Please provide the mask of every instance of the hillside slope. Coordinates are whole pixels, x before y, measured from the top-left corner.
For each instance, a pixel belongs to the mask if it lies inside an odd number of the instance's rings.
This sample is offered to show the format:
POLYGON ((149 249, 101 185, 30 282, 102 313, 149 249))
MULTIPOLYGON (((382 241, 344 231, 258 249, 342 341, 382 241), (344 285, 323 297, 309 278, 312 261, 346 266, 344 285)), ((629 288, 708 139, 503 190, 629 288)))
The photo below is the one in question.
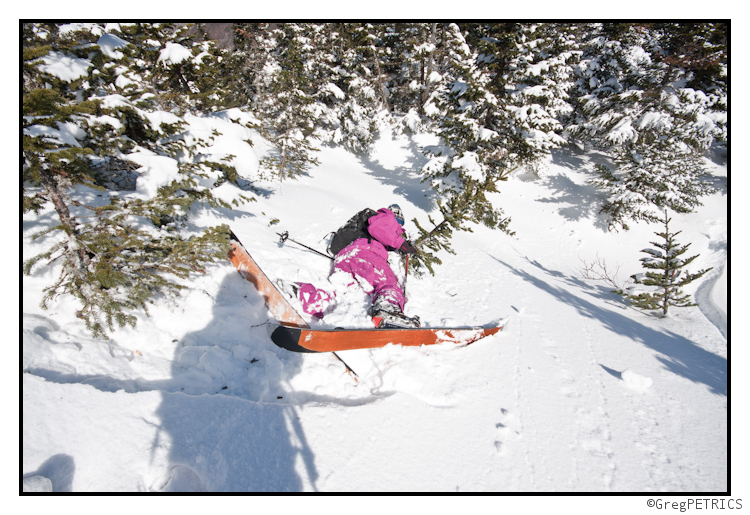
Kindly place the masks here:
MULTIPOLYGON (((727 490, 727 212, 726 165, 715 165, 715 181, 721 192, 706 199, 697 214, 673 216, 680 242, 692 242, 690 254, 702 254, 691 267, 715 269, 691 288, 703 306, 678 310, 664 320, 629 308, 604 284, 580 279, 581 262, 599 258, 619 270, 620 281, 639 271, 640 249, 648 247, 658 227, 638 224, 629 233, 609 233, 597 213, 600 196, 587 182, 602 155, 556 152, 540 173, 512 176, 493 200, 513 218, 514 237, 478 226, 453 238, 454 255, 445 253, 435 275, 408 276, 406 314, 419 316, 425 326, 473 325, 508 318, 504 331, 471 346, 397 347, 339 353, 362 379, 357 384, 330 354, 297 355, 275 347, 264 327, 270 317, 258 293, 226 262, 193 279, 176 306, 159 301, 134 329, 120 329, 107 341, 90 339, 66 298, 45 312, 38 307, 42 287, 53 278, 54 269, 42 267, 23 282, 23 478, 46 477, 56 491, 483 491, 719 492, 727 490)), ((416 236, 415 216, 424 226, 436 200, 418 178, 424 137, 395 136, 384 131, 372 155, 365 161, 334 147, 320 152, 321 165, 297 181, 255 183, 261 192, 256 201, 233 210, 195 211, 194 227, 228 223, 269 277, 325 284, 331 262, 290 242, 281 245, 277 233, 287 231, 296 240, 324 251, 326 235, 363 207, 379 208, 397 202, 406 214, 406 231, 416 236)), ((39 251, 29 236, 54 220, 49 211, 37 220, 23 218, 24 259, 39 251)), ((256 144, 243 174, 251 180, 265 146, 255 134, 256 144)), ((221 139, 222 153, 239 155, 243 133, 221 139)), ((365 321, 351 305, 346 318, 354 325, 365 321)))

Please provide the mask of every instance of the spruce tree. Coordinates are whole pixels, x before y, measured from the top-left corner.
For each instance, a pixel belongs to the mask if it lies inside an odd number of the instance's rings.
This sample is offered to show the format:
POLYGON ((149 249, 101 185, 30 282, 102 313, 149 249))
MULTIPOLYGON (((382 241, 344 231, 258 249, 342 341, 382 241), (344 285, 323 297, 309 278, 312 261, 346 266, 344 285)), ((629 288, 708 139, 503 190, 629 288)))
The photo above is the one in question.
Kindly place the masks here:
POLYGON ((673 72, 682 74, 686 80, 685 87, 700 91, 722 90, 727 91, 727 54, 728 28, 726 22, 683 22, 681 23, 659 23, 655 24, 654 30, 658 32, 664 50, 662 59, 670 68, 673 72))
POLYGON ((679 245, 675 239, 682 231, 671 233, 669 227, 670 219, 665 209, 663 221, 665 231, 654 233, 664 241, 650 242, 661 250, 649 249, 642 250, 649 256, 641 259, 643 267, 649 271, 642 274, 638 274, 631 276, 636 285, 616 292, 622 295, 635 307, 646 310, 660 310, 663 316, 667 316, 670 307, 685 307, 698 305, 691 302, 689 295, 684 293, 681 288, 706 274, 711 268, 705 269, 693 274, 682 270, 700 255, 682 258, 690 244, 679 245))
POLYGON ((575 69, 576 79, 575 86, 571 90, 571 102, 575 108, 575 116, 566 127, 571 141, 582 147, 591 146, 605 151, 637 140, 639 133, 639 118, 653 107, 665 106, 663 94, 668 94, 663 83, 666 67, 654 58, 660 51, 658 37, 644 27, 632 24, 605 24, 586 25, 581 46, 583 54, 579 64, 575 69))
POLYGON ((546 62, 537 68, 540 75, 560 68, 547 62, 554 59, 557 64, 564 65, 566 56, 541 55, 537 58, 521 55, 526 36, 522 26, 515 24, 486 24, 468 27, 469 41, 473 42, 477 50, 471 48, 458 26, 454 25, 447 27, 442 45, 444 58, 439 69, 441 80, 426 109, 440 138, 440 145, 424 149, 431 160, 423 169, 424 180, 429 182, 439 194, 438 205, 443 218, 428 238, 428 230, 420 228, 421 238, 429 240, 433 246, 446 242, 454 230, 470 230, 469 222, 480 223, 512 234, 509 228, 510 219, 492 203, 489 194, 497 192, 498 182, 507 180, 513 171, 521 167, 533 167, 554 148, 566 142, 561 136, 562 126, 557 120, 564 93, 552 89, 553 80, 540 79, 528 66, 542 57, 546 62), (546 84, 531 90, 540 81, 546 84), (554 107, 554 114, 548 111, 548 107, 554 107), (537 92, 535 97, 528 95, 533 91, 537 92))
POLYGON ((254 106, 255 101, 262 89, 262 82, 263 70, 270 54, 273 40, 267 37, 270 27, 268 23, 241 23, 233 25, 234 33, 234 38, 233 42, 234 50, 230 55, 230 60, 227 64, 224 80, 231 91, 230 96, 232 102, 244 106, 254 106))
MULTIPOLYGON (((195 162, 198 142, 184 134, 185 120, 159 107, 192 110, 200 106, 212 109, 219 96, 206 100, 195 96, 215 86, 193 89, 188 68, 182 67, 175 82, 159 74, 160 59, 169 42, 181 37, 182 29, 148 24, 88 25, 84 30, 72 30, 51 24, 25 24, 23 32, 23 148, 22 181, 23 213, 37 213, 52 207, 60 223, 34 237, 48 243, 45 251, 24 262, 23 272, 29 275, 38 263, 59 264, 59 277, 44 290, 43 308, 62 295, 72 295, 80 304, 76 314, 96 336, 104 336, 116 326, 135 325, 137 310, 147 311, 147 306, 156 296, 173 294, 185 287, 179 280, 204 270, 206 264, 227 257, 229 228, 223 224, 198 233, 182 232, 192 205, 231 207, 213 196, 210 184, 218 172, 205 163, 195 162), (155 191, 136 191, 136 179, 123 186, 120 179, 140 167, 128 158, 134 151, 174 159, 175 175, 155 191), (54 64, 61 61, 69 63, 62 73, 54 64), (103 188, 118 184, 114 191, 103 188)), ((195 58, 211 46, 190 44, 191 66, 201 66, 195 58)))
MULTIPOLYGON (((703 91, 686 87, 686 83, 695 84, 696 72, 682 66, 696 65, 689 58, 670 55, 680 48, 672 31, 683 31, 674 25, 603 24, 591 26, 583 45, 584 54, 576 71, 578 79, 570 97, 576 111, 565 126, 571 140, 581 146, 593 146, 610 154, 615 165, 613 169, 602 165, 597 167, 598 177, 590 182, 608 194, 601 211, 609 215, 609 230, 628 228, 628 220, 655 221, 661 209, 668 208, 678 212, 689 212, 700 204, 699 198, 714 191, 701 180, 709 173, 700 156, 716 142, 723 144, 726 138, 726 91, 719 79, 702 85, 703 91)), ((716 73, 721 76, 723 53, 717 50, 708 61, 718 63, 716 73)))
POLYGON ((511 61, 508 77, 510 96, 516 100, 515 105, 520 113, 527 112, 526 120, 517 116, 517 124, 536 137, 530 142, 543 150, 556 148, 567 144, 567 138, 563 133, 563 126, 572 116, 574 109, 570 101, 569 92, 574 86, 576 78, 574 71, 582 55, 579 38, 580 29, 577 25, 541 23, 543 24, 522 24, 518 44, 519 54, 511 61))
POLYGON ((628 230, 630 220, 652 223, 660 221, 660 212, 667 208, 679 213, 689 213, 701 205, 700 198, 716 191, 705 179, 708 174, 700 151, 681 142, 679 126, 652 141, 641 138, 633 145, 615 148, 614 153, 615 171, 604 165, 597 165, 598 177, 590 182, 609 195, 600 211, 609 215, 609 230, 623 229, 628 230))
POLYGON ((316 109, 313 84, 309 66, 314 50, 309 37, 311 26, 293 24, 282 24, 276 29, 265 34, 264 44, 270 52, 260 77, 260 90, 255 99, 255 112, 261 120, 263 136, 274 145, 274 152, 262 161, 262 167, 280 179, 297 177, 320 162, 313 155, 319 150, 314 145, 315 134, 316 109))
POLYGON ((316 48, 308 67, 311 78, 311 85, 316 104, 315 134, 320 140, 342 145, 348 150, 354 153, 367 153, 374 140, 376 129, 377 107, 377 93, 370 79, 372 74, 365 57, 367 42, 366 33, 359 25, 343 23, 333 23, 322 25, 313 25, 315 30, 311 42, 316 48))

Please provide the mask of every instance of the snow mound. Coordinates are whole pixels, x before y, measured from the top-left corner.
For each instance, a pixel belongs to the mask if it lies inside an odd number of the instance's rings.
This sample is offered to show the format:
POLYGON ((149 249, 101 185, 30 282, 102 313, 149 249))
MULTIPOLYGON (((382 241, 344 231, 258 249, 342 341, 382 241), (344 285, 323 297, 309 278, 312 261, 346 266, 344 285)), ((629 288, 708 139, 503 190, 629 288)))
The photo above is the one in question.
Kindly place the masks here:
POLYGON ((43 64, 39 66, 42 71, 54 76, 66 82, 70 82, 85 76, 88 74, 88 68, 93 66, 91 62, 85 59, 66 55, 60 52, 53 51, 42 59, 43 64))
POLYGON ((621 375, 624 382, 626 386, 632 389, 637 391, 644 392, 652 385, 652 379, 649 377, 645 377, 638 374, 630 370, 624 370, 621 375))
POLYGON ((163 63, 167 66, 174 64, 178 64, 193 57, 192 56, 192 52, 187 48, 179 44, 168 42, 163 50, 161 50, 157 63, 163 63))
POLYGON ((121 59, 124 55, 119 49, 124 48, 130 43, 110 33, 105 33, 98 39, 97 44, 101 49, 103 53, 109 57, 117 60, 121 59))

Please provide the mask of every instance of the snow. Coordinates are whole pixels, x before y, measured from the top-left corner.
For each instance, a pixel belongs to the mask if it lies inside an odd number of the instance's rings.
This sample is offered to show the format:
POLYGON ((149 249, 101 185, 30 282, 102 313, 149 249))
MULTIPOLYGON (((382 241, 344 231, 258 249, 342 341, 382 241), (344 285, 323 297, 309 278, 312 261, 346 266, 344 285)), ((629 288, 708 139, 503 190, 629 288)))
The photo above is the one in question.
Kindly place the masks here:
MULTIPOLYGON (((270 315, 257 291, 227 262, 217 263, 188 281, 176 304, 160 299, 139 315, 137 327, 117 330, 106 340, 93 340, 75 314, 75 299, 63 296, 46 311, 39 307, 42 291, 55 277, 57 265, 41 266, 22 281, 22 484, 24 491, 121 492, 183 491, 368 492, 726 492, 728 488, 727 273, 728 252, 726 166, 715 166, 713 179, 721 187, 692 215, 673 214, 670 226, 699 258, 688 269, 714 266, 715 270, 685 288, 702 306, 678 309, 666 320, 628 307, 606 285, 580 278, 580 260, 596 256, 619 268, 620 281, 642 270, 639 259, 658 227, 635 222, 629 232, 609 233, 598 209, 602 196, 588 183, 602 155, 554 150, 542 171, 516 174, 488 197, 512 219, 513 237, 477 224, 453 237, 454 255, 443 253, 435 275, 408 275, 406 315, 419 315, 425 327, 480 327, 505 319, 503 331, 468 346, 451 343, 418 348, 394 346, 337 353, 360 376, 357 382, 333 354, 293 354, 275 346, 268 337, 270 315)), ((336 287, 339 277, 328 278, 331 262, 277 236, 285 230, 295 240, 324 251, 327 235, 364 207, 402 206, 410 238, 418 234, 412 218, 429 228, 428 214, 440 222, 435 196, 417 172, 430 162, 419 150, 437 142, 429 136, 382 131, 371 155, 365 158, 328 145, 317 154, 321 164, 295 181, 274 182, 257 180, 257 162, 268 153, 269 144, 245 124, 250 116, 236 110, 187 119, 186 137, 204 140, 200 151, 211 161, 234 155, 231 164, 260 190, 255 201, 234 209, 193 209, 188 232, 227 222, 269 277, 336 287)), ((135 197, 146 197, 177 176, 177 160, 141 149, 127 157, 141 165, 135 197)), ((45 239, 32 240, 33 234, 56 223, 50 205, 38 216, 23 216, 22 255, 25 260, 41 251, 45 239)), ((322 324, 361 324, 367 295, 355 289, 322 324)), ((223 199, 251 193, 226 183, 218 193, 223 199)), ((72 197, 90 201, 98 192, 79 187, 72 197)), ((401 280, 405 277, 396 255, 391 262, 401 280)), ((164 113, 152 115, 152 124, 170 119, 164 113)), ((115 94, 105 102, 128 102, 115 94)), ((50 137, 66 137, 61 129, 50 137)))
POLYGON ((650 388, 653 382, 651 378, 641 376, 634 372, 630 370, 624 370, 621 375, 624 385, 633 390, 643 393, 645 393, 646 389, 650 388))
POLYGON ((58 29, 60 34, 66 34, 70 32, 79 31, 85 31, 90 32, 95 35, 101 34, 101 26, 96 23, 72 23, 68 24, 64 24, 60 25, 58 29))
POLYGON ((482 168, 479 163, 477 154, 473 152, 467 152, 459 158, 453 160, 452 166, 463 170, 465 176, 473 180, 480 182, 484 180, 484 173, 482 168))
POLYGON ((109 33, 105 33, 98 39, 97 44, 105 55, 114 59, 121 59, 124 55, 119 49, 126 47, 129 43, 115 35, 109 33))
POLYGON ((332 94, 335 98, 340 99, 344 99, 346 95, 344 93, 339 87, 332 83, 327 83, 321 88, 321 92, 326 92, 332 94))
POLYGON ((87 135, 84 131, 74 123, 68 122, 57 122, 58 129, 54 129, 50 127, 42 125, 35 125, 24 130, 24 133, 32 137, 44 136, 50 142, 77 147, 82 147, 77 139, 82 139, 87 135))
POLYGON ((178 64, 186 60, 193 58, 192 52, 187 48, 177 43, 167 42, 164 49, 160 50, 160 55, 157 62, 162 63, 168 66, 174 64, 178 64))
POLYGON ((659 132, 664 132, 670 129, 673 125, 671 117, 664 113, 649 111, 651 112, 644 113, 637 122, 638 129, 651 128, 659 129, 659 132))
POLYGON ((621 144, 635 141, 638 135, 637 131, 633 128, 632 124, 633 120, 628 116, 624 116, 614 127, 607 136, 607 139, 614 144, 621 144))
POLYGON ((88 74, 88 68, 94 65, 86 59, 66 55, 60 52, 53 51, 42 58, 43 64, 39 65, 39 69, 64 81, 69 82, 84 77, 88 74))
POLYGON ((174 159, 164 156, 160 156, 147 149, 139 148, 134 152, 129 154, 128 158, 135 163, 141 165, 139 170, 140 175, 136 182, 136 195, 144 199, 154 197, 157 193, 158 188, 163 185, 179 179, 179 173, 178 164, 174 159))
POLYGON ((134 85, 138 84, 134 81, 128 78, 124 75, 119 75, 115 81, 114 83, 117 88, 121 89, 125 89, 125 88, 130 85, 134 85))

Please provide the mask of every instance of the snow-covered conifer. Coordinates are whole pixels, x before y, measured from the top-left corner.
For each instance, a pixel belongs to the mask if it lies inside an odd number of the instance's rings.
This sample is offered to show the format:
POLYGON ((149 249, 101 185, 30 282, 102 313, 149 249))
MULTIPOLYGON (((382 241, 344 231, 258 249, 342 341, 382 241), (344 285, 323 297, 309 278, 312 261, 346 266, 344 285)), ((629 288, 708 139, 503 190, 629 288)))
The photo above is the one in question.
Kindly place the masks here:
POLYGON ((618 147, 613 150, 615 169, 611 170, 605 165, 597 165, 598 177, 590 182, 609 195, 600 211, 609 215, 609 229, 614 230, 619 228, 629 230, 628 221, 658 222, 662 211, 667 208, 680 213, 692 212, 696 207, 701 205, 700 198, 716 191, 705 179, 708 174, 701 151, 682 142, 679 124, 652 141, 641 139, 626 147, 618 147))
MULTIPOLYGON (((668 32, 652 30, 635 24, 619 28, 615 40, 607 23, 588 32, 588 38, 583 44, 584 55, 576 69, 578 80, 571 96, 576 108, 576 119, 565 128, 580 145, 588 143, 605 150, 637 141, 642 134, 673 125, 677 119, 684 121, 683 140, 696 148, 706 149, 714 140, 724 140, 726 128, 726 91, 719 79, 703 85, 704 89, 695 90, 694 72, 679 66, 692 62, 670 56, 667 46, 672 45, 668 32)), ((726 74, 725 54, 718 50, 711 57, 720 63, 716 66, 726 74)))
POLYGON ((366 153, 373 141, 376 128, 377 92, 371 80, 373 73, 368 66, 366 57, 368 41, 367 32, 359 25, 340 23, 314 25, 315 32, 312 39, 316 50, 312 58, 311 69, 313 97, 316 101, 316 134, 321 140, 343 145, 347 149, 356 153, 366 153))
MULTIPOLYGON (((610 153, 617 167, 614 171, 600 165, 599 177, 591 182, 610 195, 601 210, 611 215, 610 228, 627 228, 627 219, 653 221, 655 213, 666 207, 679 212, 690 211, 699 204, 698 198, 713 191, 700 178, 708 173, 700 156, 715 142, 723 142, 726 137, 726 94, 718 80, 706 86, 705 91, 687 87, 688 83, 695 85, 693 72, 679 66, 689 61, 670 56, 670 50, 676 47, 668 25, 663 25, 657 30, 651 27, 627 24, 605 24, 596 28, 584 45, 585 52, 577 71, 578 78, 572 100, 576 107, 575 115, 566 128, 572 140, 581 146, 591 145, 610 153)), ((721 61, 723 53, 712 53, 711 62, 721 61)))
POLYGON ((25 262, 24 273, 31 274, 37 262, 59 263, 60 276, 45 291, 43 307, 65 293, 73 296, 81 304, 77 314, 98 337, 117 326, 135 325, 134 311, 142 309, 159 293, 170 294, 184 287, 177 280, 202 269, 205 264, 225 257, 228 246, 228 228, 224 225, 201 232, 183 233, 182 228, 191 207, 196 204, 231 207, 212 193, 226 171, 196 161, 196 144, 210 145, 184 135, 185 119, 159 108, 193 109, 195 97, 188 80, 186 89, 170 89, 170 81, 157 72, 160 58, 177 59, 177 54, 196 57, 197 49, 176 52, 168 47, 170 39, 164 31, 176 36, 181 30, 165 26, 86 23, 61 25, 28 24, 24 29, 23 143, 22 192, 24 213, 40 211, 51 205, 61 223, 38 236, 48 241, 47 250, 25 262), (138 156, 159 156, 170 164, 162 179, 146 181, 139 187, 138 156), (145 37, 159 33, 164 41, 145 37), (105 192, 103 185, 114 186, 114 191, 105 192), (152 81, 165 80, 156 89, 152 81))
POLYGON ((296 177, 318 163, 313 154, 318 151, 313 142, 317 112, 311 73, 314 67, 312 56, 314 48, 308 27, 303 24, 283 24, 264 35, 264 44, 269 53, 259 79, 260 86, 254 102, 255 112, 261 120, 263 134, 274 146, 273 153, 262 161, 263 168, 280 179, 296 177))
POLYGON ((431 185, 438 193, 438 206, 443 218, 438 224, 431 220, 435 228, 425 229, 415 220, 420 234, 418 241, 423 251, 412 260, 415 269, 424 265, 433 273, 432 265, 441 263, 439 259, 426 248, 436 252, 442 248, 452 253, 449 241, 454 230, 470 230, 467 221, 484 222, 490 226, 507 228, 510 219, 502 218, 502 212, 494 208, 487 198, 486 193, 496 191, 495 181, 505 179, 501 169, 492 169, 487 163, 495 152, 494 141, 498 139, 494 132, 485 130, 477 119, 494 98, 486 89, 488 81, 476 65, 476 55, 472 53, 458 26, 453 23, 446 28, 442 43, 444 56, 440 72, 440 80, 424 107, 441 138, 440 145, 425 148, 425 152, 431 159, 422 171, 424 181, 431 185))

